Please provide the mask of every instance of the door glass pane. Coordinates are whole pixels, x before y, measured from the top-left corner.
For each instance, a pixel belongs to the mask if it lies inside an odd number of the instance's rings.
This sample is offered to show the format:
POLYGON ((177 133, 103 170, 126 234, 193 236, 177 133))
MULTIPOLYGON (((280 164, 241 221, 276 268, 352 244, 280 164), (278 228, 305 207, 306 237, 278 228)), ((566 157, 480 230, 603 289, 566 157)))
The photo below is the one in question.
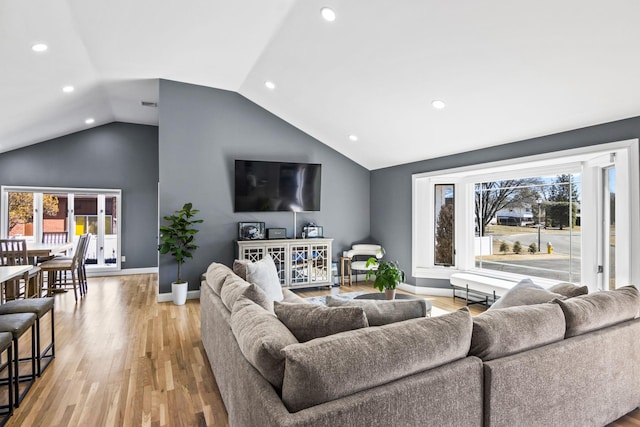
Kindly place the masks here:
POLYGON ((59 193, 43 193, 43 220, 42 229, 43 233, 53 233, 68 232, 68 199, 67 194, 59 193))
POLYGON ((435 256, 434 265, 450 266, 454 266, 454 231, 455 227, 454 192, 454 184, 438 184, 434 186, 435 200, 434 206, 435 208, 435 246, 434 250, 435 256))
POLYGON ((98 208, 97 195, 93 194, 76 194, 74 198, 75 233, 74 242, 76 242, 81 234, 88 233, 92 234, 87 251, 86 264, 98 264, 97 240, 92 236, 96 236, 98 232, 98 208))
POLYGON ((104 236, 104 244, 105 250, 104 255, 105 259, 104 260, 105 264, 117 264, 117 248, 118 244, 117 225, 117 197, 113 196, 105 196, 105 203, 104 236))
POLYGON ((9 192, 8 196, 9 200, 8 219, 7 223, 8 225, 7 235, 10 237, 23 237, 33 239, 34 233, 34 194, 31 192, 9 192))

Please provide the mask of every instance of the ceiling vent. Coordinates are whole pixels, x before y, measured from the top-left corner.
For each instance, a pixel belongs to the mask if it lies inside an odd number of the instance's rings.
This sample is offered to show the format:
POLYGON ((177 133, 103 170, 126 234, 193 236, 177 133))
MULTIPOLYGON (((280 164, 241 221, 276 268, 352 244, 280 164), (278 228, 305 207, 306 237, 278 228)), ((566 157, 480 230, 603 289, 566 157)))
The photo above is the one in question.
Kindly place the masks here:
POLYGON ((145 101, 141 101, 141 105, 144 107, 158 108, 158 104, 157 102, 145 101))

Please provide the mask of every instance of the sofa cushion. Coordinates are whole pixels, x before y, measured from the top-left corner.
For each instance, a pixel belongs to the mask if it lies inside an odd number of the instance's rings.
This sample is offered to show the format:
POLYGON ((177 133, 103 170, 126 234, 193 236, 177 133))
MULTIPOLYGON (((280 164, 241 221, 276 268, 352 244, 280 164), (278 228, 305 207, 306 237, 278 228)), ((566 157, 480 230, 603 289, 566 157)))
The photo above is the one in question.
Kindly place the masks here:
POLYGON ((566 298, 562 295, 551 292, 532 282, 531 279, 524 279, 509 290, 488 309, 491 310, 519 306, 545 303, 550 302, 556 298, 561 299, 566 298))
POLYGON ((235 303, 240 296, 246 291, 250 284, 246 282, 234 274, 230 274, 225 280, 220 291, 220 296, 225 307, 231 312, 235 303))
POLYGON ((225 265, 215 262, 210 264, 205 275, 206 282, 216 294, 216 295, 220 296, 222 286, 224 282, 228 276, 233 275, 233 272, 225 265))
POLYGON ((233 265, 233 272, 244 280, 246 280, 247 275, 247 266, 252 262, 246 259, 240 260, 235 259, 233 265))
POLYGON ((473 332, 472 336, 470 354, 478 357, 486 361, 506 356, 544 345, 563 340, 565 333, 565 319, 562 311, 557 304, 537 304, 535 305, 513 307, 497 310, 487 311, 473 318, 473 332))
POLYGON ((282 301, 283 297, 282 288, 276 267, 271 255, 265 255, 261 260, 246 265, 246 280, 251 283, 255 283, 259 287, 272 299, 275 301, 282 301))
POLYGON ((359 329, 341 333, 286 347, 286 366, 282 391, 282 399, 287 408, 293 412, 368 389, 463 358, 467 355, 471 341, 472 321, 467 308, 438 317, 414 319, 382 326, 359 329))
POLYGON ((415 318, 425 317, 427 314, 427 308, 426 301, 422 299, 416 300, 396 300, 392 301, 380 300, 346 300, 327 295, 326 300, 327 306, 332 307, 361 307, 363 308, 370 326, 377 326, 415 318))
POLYGON ((305 304, 309 304, 309 302, 295 293, 288 289, 282 289, 284 299, 283 297, 282 303, 283 302, 298 303, 305 304))
POLYGON ((312 304, 298 304, 279 302, 274 302, 274 311, 279 320, 290 330, 299 342, 305 342, 317 338, 341 332, 368 327, 369 325, 363 309, 359 307, 328 307, 312 304))
POLYGON ((285 359, 284 348, 298 342, 291 332, 272 314, 243 296, 242 295, 234 305, 230 320, 230 326, 242 353, 249 363, 257 369, 272 385, 278 389, 282 387, 285 359))
POLYGON ((555 301, 561 308, 564 313, 566 321, 566 338, 572 337, 636 318, 640 308, 640 294, 634 286, 627 286, 610 291, 603 291, 576 297, 562 301, 562 300, 555 301))
POLYGON ((589 293, 588 285, 580 286, 570 283, 566 282, 562 282, 552 286, 548 290, 551 292, 557 293, 563 295, 568 298, 570 298, 581 295, 585 295, 589 293))

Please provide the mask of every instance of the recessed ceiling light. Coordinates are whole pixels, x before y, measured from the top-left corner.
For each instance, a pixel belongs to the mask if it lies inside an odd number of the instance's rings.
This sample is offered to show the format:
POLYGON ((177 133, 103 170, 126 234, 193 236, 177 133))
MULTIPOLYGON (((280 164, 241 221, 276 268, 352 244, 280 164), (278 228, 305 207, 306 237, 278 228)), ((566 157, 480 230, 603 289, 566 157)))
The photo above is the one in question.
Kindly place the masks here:
POLYGON ((353 134, 351 134, 350 136, 349 134, 349 139, 352 141, 358 141, 358 136, 353 134))
POLYGON ((438 109, 444 109, 446 105, 444 102, 445 101, 437 100, 433 100, 432 103, 433 108, 438 109))
POLYGON ((276 87, 274 83, 270 81, 265 81, 265 83, 264 83, 267 88, 271 90, 275 89, 275 87, 276 87))
POLYGON ((31 49, 35 52, 43 52, 47 50, 48 48, 47 44, 39 43, 38 44, 34 44, 31 49))
POLYGON ((89 125, 95 123, 95 119, 93 118, 88 118, 85 120, 85 124, 89 125))
POLYGON ((336 14, 334 10, 328 7, 323 7, 321 10, 321 14, 324 19, 329 22, 333 22, 336 18, 336 14))
POLYGON ((74 91, 76 89, 72 86, 70 85, 62 87, 62 91, 65 93, 70 93, 74 91))

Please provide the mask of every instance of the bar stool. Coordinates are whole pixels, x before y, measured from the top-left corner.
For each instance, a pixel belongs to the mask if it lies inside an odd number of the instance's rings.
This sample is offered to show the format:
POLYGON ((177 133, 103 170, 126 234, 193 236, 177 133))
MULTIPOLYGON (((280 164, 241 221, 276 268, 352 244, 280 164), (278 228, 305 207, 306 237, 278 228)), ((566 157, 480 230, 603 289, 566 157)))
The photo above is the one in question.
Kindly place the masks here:
POLYGON ((0 315, 0 332, 9 332, 12 336, 13 357, 14 373, 15 407, 19 407, 19 405, 35 381, 36 377, 36 349, 35 324, 37 317, 34 313, 18 313, 16 314, 10 314, 0 315), (31 358, 20 359, 19 354, 19 347, 18 343, 19 339, 28 329, 31 329, 31 358), (21 360, 31 360, 31 375, 20 375, 20 369, 19 365, 21 360), (19 387, 19 382, 27 382, 25 389, 20 394, 19 387))
POLYGON ((0 405, 0 426, 4 426, 8 420, 13 415, 14 399, 14 380, 13 369, 12 340, 12 334, 7 332, 0 332, 0 353, 7 351, 7 361, 0 364, 0 371, 7 369, 7 378, 5 379, 8 390, 8 404, 4 405, 0 405))
POLYGON ((36 315, 36 336, 37 358, 37 376, 39 377, 55 356, 55 340, 54 317, 54 297, 45 297, 33 299, 6 301, 8 302, 0 305, 0 315, 22 313, 32 313, 36 315), (49 312, 51 313, 51 341, 44 350, 41 350, 41 342, 40 319, 49 312), (43 359, 45 362, 43 365, 43 359))

